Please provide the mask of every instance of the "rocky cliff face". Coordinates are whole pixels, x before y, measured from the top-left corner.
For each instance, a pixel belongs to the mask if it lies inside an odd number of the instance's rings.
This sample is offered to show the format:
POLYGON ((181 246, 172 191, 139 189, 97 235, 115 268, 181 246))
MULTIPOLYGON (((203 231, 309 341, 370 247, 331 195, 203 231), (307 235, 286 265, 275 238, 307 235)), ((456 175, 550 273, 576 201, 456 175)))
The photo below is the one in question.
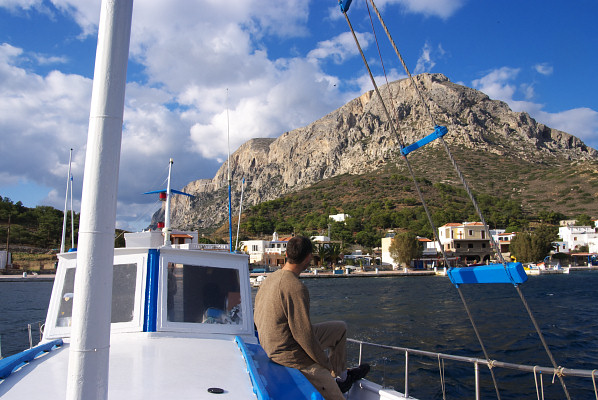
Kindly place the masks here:
MULTIPOLYGON (((400 141, 393 131, 377 95, 371 90, 310 125, 283 134, 276 139, 252 139, 240 147, 231 157, 231 170, 233 178, 233 200, 237 205, 241 189, 241 178, 245 176, 244 207, 275 198, 293 191, 307 187, 323 179, 342 174, 360 174, 377 169, 388 160, 395 160, 400 148, 400 141)), ((434 123, 447 126, 448 132, 444 139, 450 147, 457 146, 498 154, 507 158, 514 157, 544 162, 552 160, 571 160, 586 161, 598 159, 598 152, 573 136, 538 123, 526 113, 513 112, 504 102, 495 101, 479 91, 452 83, 442 74, 422 74, 414 78, 425 96, 435 122, 432 122, 409 80, 397 81, 379 88, 393 120, 404 145, 409 144, 432 132, 434 123)), ((197 196, 193 199, 174 197, 172 205, 172 225, 177 228, 192 229, 213 227, 224 222, 227 217, 227 166, 225 162, 213 179, 190 182, 183 190, 197 196)), ((154 215, 153 224, 162 218, 163 210, 154 215)), ((438 140, 428 146, 439 146, 438 140)))

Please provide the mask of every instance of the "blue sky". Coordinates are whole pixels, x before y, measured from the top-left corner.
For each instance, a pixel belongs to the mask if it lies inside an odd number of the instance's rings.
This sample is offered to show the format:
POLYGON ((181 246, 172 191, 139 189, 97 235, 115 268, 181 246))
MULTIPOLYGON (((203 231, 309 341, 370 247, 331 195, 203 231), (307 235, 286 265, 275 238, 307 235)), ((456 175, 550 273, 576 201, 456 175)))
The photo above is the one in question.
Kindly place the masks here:
MULTIPOLYGON (((316 120, 372 87, 336 0, 315 0, 298 2, 209 0, 140 0, 134 3, 133 22, 119 184, 118 227, 136 229, 146 226, 152 214, 159 206, 154 199, 140 193, 163 186, 170 156, 175 159, 173 187, 181 188, 193 179, 211 178, 227 156, 227 107, 229 111, 231 151, 252 137, 273 137, 316 120)), ((526 111, 540 122, 580 137, 586 144, 598 149, 597 53, 598 37, 594 29, 598 5, 596 0, 559 1, 551 0, 504 1, 442 0, 378 0, 377 4, 411 72, 444 73, 451 81, 479 89, 492 98, 505 101, 515 111, 526 111)), ((31 207, 42 204, 63 208, 69 151, 73 147, 74 200, 78 211, 83 170, 100 0, 0 0, 0 194, 31 207)), ((354 0, 348 14, 379 83, 384 83, 365 0, 354 0)), ((404 77, 404 71, 379 26, 375 25, 389 81, 404 77)))

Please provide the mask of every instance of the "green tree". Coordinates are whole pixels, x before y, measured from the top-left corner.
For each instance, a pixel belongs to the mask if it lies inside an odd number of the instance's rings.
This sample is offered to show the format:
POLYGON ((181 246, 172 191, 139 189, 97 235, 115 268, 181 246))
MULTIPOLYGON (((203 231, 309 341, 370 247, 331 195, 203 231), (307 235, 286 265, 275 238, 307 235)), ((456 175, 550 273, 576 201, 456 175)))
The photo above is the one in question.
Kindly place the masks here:
POLYGON ((412 260, 421 257, 423 250, 421 245, 417 239, 416 235, 410 232, 402 232, 404 233, 397 234, 392 241, 389 250, 390 254, 394 261, 404 266, 408 266, 412 260))
POLYGON ((319 258, 320 262, 320 266, 321 264, 323 266, 327 258, 327 254, 328 255, 326 246, 323 244, 319 244, 316 248, 316 253, 319 258))
POLYGON ((525 232, 517 234, 511 241, 510 246, 511 254, 515 256, 519 262, 537 262, 548 256, 552 248, 552 242, 557 239, 556 228, 546 225, 542 225, 533 232, 525 232))
POLYGON ((590 216, 586 214, 581 214, 577 216, 576 217, 576 225, 579 226, 594 226, 594 224, 590 216))
POLYGON ((326 248, 328 261, 329 260, 331 262, 332 266, 336 265, 336 264, 342 253, 341 245, 338 243, 330 243, 326 248))

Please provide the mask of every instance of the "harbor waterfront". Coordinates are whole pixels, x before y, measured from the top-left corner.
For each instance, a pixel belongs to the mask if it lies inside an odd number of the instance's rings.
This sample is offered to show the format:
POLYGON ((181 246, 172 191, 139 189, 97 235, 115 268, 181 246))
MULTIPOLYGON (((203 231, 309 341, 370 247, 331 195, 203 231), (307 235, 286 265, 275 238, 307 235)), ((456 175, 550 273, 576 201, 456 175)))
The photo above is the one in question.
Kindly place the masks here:
MULTIPOLYGON (((304 279, 311 293, 312 315, 314 322, 340 318, 348 323, 349 337, 364 341, 481 358, 481 352, 456 291, 446 277, 412 275, 399 277, 372 276, 367 279, 352 274, 335 276, 353 279, 304 279)), ((532 276, 522 287, 559 365, 569 368, 594 369, 598 366, 598 295, 595 288, 598 284, 598 271, 577 271, 568 275, 532 276)), ((546 366, 550 364, 511 284, 462 286, 491 358, 501 361, 546 366)), ((3 357, 29 347, 27 325, 44 319, 53 283, 28 279, 20 282, 3 282, 0 288, 0 299, 5 310, 0 315, 0 333, 3 357)), ((442 399, 438 361, 410 356, 411 396, 423 399, 442 399)), ((404 354, 381 351, 364 347, 363 359, 373 365, 372 374, 376 380, 401 390, 404 384, 404 354)), ((444 370, 447 398, 473 398, 474 371, 472 365, 446 361, 444 370)), ((502 399, 537 398, 533 374, 508 371, 497 367, 496 371, 502 399)), ((591 380, 565 377, 572 399, 595 398, 591 380)), ((544 376, 543 386, 546 398, 563 398, 560 385, 544 376)), ((482 398, 495 398, 487 369, 481 368, 482 398)), ((357 363, 358 351, 357 345, 349 345, 350 362, 357 363)))

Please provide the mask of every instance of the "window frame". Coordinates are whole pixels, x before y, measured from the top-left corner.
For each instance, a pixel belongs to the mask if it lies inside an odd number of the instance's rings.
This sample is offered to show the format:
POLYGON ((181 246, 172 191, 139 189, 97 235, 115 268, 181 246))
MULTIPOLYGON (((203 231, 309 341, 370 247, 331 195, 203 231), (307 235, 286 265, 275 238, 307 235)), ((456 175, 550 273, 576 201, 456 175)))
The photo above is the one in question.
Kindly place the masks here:
POLYGON ((236 335, 253 334, 253 313, 249 280, 248 257, 244 255, 220 252, 203 252, 183 253, 174 249, 161 248, 160 252, 158 302, 156 332, 186 332, 202 334, 232 334, 236 335), (167 275, 168 263, 192 265, 199 267, 226 268, 238 271, 241 302, 242 324, 215 324, 167 321, 167 275))

